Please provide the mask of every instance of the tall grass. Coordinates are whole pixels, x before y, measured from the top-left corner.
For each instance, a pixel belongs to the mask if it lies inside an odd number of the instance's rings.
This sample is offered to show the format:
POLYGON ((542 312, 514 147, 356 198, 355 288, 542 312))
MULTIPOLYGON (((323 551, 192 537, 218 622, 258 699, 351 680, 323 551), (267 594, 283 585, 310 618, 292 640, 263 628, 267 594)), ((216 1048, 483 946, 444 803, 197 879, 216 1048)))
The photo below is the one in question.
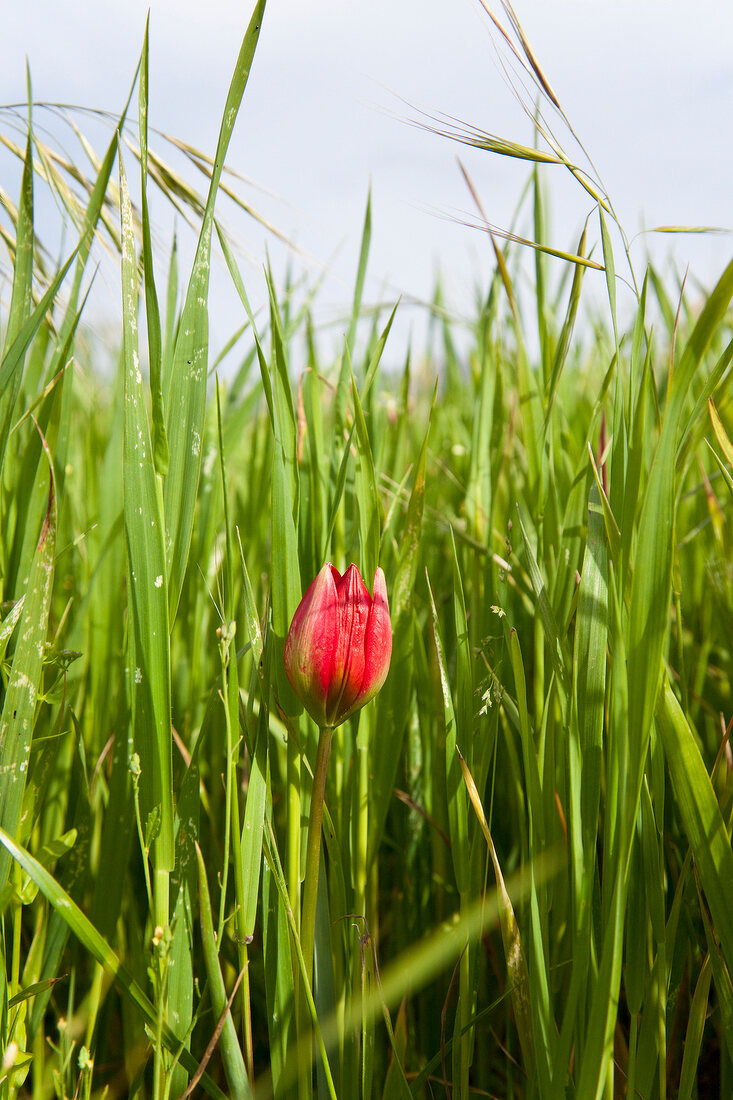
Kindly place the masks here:
POLYGON ((41 264, 34 226, 34 184, 49 165, 28 118, 21 194, 5 237, 13 269, 0 368, 0 542, 2 710, 0 721, 1 1097, 384 1097, 729 1097, 733 1088, 733 888, 731 756, 731 445, 728 438, 733 263, 706 297, 669 298, 660 272, 643 275, 629 329, 616 315, 611 209, 598 188, 596 266, 608 279, 609 323, 576 327, 590 245, 548 241, 540 174, 532 168, 533 313, 516 290, 524 247, 492 234, 496 272, 477 302, 468 355, 457 353, 453 323, 437 308, 429 349, 388 371, 390 314, 366 317, 361 304, 372 223, 368 209, 352 310, 336 359, 322 350, 305 297, 268 279, 270 318, 254 319, 235 256, 213 213, 223 162, 259 34, 263 0, 248 25, 230 88, 191 272, 179 274, 174 253, 160 293, 145 188, 156 161, 147 142, 147 38, 138 77, 139 185, 130 174, 128 103, 88 189, 70 258, 53 275, 41 264), (283 640, 302 593, 325 561, 386 571, 393 626, 392 669, 380 696, 336 731, 328 769, 312 983, 299 940, 306 836, 318 732, 295 698, 283 670, 283 640), (122 298, 117 377, 104 379, 80 335, 85 275, 101 227, 119 242, 122 298), (246 349, 230 377, 214 377, 208 360, 208 277, 214 228, 242 304, 246 349), (149 364, 142 374, 139 329, 145 325, 149 364), (652 297, 664 322, 651 331, 652 297))

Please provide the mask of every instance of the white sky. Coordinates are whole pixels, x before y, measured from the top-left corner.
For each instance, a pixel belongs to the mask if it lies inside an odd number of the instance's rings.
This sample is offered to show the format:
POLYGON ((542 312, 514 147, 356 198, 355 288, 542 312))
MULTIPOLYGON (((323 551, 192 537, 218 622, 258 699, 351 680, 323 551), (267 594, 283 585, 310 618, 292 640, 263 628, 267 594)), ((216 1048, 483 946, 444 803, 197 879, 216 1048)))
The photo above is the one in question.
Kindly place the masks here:
MULTIPOLYGON (((469 313, 475 287, 491 268, 489 239, 449 220, 475 211, 455 161, 458 154, 467 163, 491 222, 508 227, 530 167, 459 146, 404 124, 414 105, 445 113, 507 138, 531 144, 531 127, 498 70, 487 18, 477 0, 269 0, 257 53, 227 162, 276 197, 246 187, 243 195, 329 272, 320 297, 322 318, 341 316, 350 301, 368 185, 373 190, 373 230, 367 299, 429 298, 439 266, 454 306, 469 313)), ((725 0, 606 0, 516 0, 515 11, 568 116, 593 157, 628 235, 661 223, 733 226, 733 50, 733 6, 725 0)), ((146 12, 150 6, 151 125, 213 153, 228 83, 250 12, 249 1, 215 0, 194 5, 184 0, 130 0, 114 7, 94 0, 31 0, 23 5, 4 2, 0 104, 17 102, 25 96, 25 57, 29 59, 35 99, 121 110, 139 56, 146 12)), ((709 284, 733 253, 733 236, 641 238, 633 247, 638 272, 643 271, 645 249, 650 246, 658 263, 672 256, 709 284)), ((552 244, 572 251, 592 201, 557 168, 548 173, 553 205, 552 244)), ((253 301, 262 301, 266 241, 262 230, 222 203, 218 208, 246 252, 241 265, 253 301)), ((241 319, 235 296, 220 262, 212 286, 212 339, 220 347, 241 319)), ((173 215, 162 206, 157 212, 159 238, 164 242, 173 227, 173 215)), ((423 325, 405 305, 395 355, 411 324, 423 325)), ((6 179, 7 160, 0 160, 0 182, 16 194, 18 181, 6 179)), ((277 272, 286 262, 278 245, 268 242, 277 272)))

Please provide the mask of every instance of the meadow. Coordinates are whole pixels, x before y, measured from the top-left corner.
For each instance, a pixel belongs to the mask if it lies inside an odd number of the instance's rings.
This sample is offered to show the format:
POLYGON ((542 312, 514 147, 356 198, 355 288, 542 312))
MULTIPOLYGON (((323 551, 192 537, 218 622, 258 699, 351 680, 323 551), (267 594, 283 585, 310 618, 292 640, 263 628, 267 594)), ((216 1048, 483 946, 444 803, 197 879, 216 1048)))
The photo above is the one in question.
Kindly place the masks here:
MULTIPOLYGON (((201 197, 170 173, 148 139, 148 37, 128 105, 110 129, 108 147, 78 166, 53 155, 34 129, 35 108, 28 107, 19 197, 0 191, 7 258, 0 337, 0 946, 0 1098, 327 1098, 704 1099, 733 1096, 733 755, 730 748, 733 607, 731 402, 733 261, 710 290, 630 265, 608 195, 567 157, 537 114, 537 150, 464 128, 442 128, 446 136, 528 162, 518 232, 484 232, 496 266, 466 329, 445 309, 437 287, 428 343, 395 364, 389 334, 399 304, 367 309, 364 287, 372 228, 367 206, 351 309, 336 353, 313 324, 311 287, 297 280, 280 287, 266 270, 270 312, 255 317, 235 251, 215 217, 215 201, 266 4, 258 0, 241 45, 214 158, 200 162, 210 185, 201 197), (288 629, 305 590, 324 564, 357 565, 370 591, 377 566, 384 570, 391 614, 392 666, 379 695, 335 729, 327 771, 317 889, 307 841, 319 729, 294 694, 282 661, 288 629), (114 254, 122 291, 110 373, 85 319, 90 273, 102 244, 114 254), (221 373, 209 350, 211 250, 220 251, 241 301, 242 321, 229 349, 238 366, 221 373), (579 242, 549 242, 542 165, 572 172, 592 210, 579 242), (154 186, 195 219, 199 237, 190 271, 155 251, 147 193, 154 186), (68 219, 66 259, 56 265, 39 243, 33 213, 38 186, 53 188, 68 219), (604 311, 584 309, 589 278, 606 288, 604 311), (616 310, 621 277, 635 296, 631 319, 616 310)), ((516 46, 548 107, 553 93, 520 37, 516 46)))

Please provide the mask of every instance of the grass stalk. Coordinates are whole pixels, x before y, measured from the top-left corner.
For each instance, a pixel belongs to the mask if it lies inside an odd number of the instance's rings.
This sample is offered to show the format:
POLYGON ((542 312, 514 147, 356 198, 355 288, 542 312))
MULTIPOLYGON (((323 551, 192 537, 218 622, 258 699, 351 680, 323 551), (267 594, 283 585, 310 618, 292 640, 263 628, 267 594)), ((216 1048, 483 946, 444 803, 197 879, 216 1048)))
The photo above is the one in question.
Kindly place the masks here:
POLYGON ((321 849, 322 826, 327 770, 333 736, 333 726, 320 728, 316 761, 313 776, 307 838, 301 930, 301 942, 308 985, 312 987, 313 967, 313 956, 321 849))

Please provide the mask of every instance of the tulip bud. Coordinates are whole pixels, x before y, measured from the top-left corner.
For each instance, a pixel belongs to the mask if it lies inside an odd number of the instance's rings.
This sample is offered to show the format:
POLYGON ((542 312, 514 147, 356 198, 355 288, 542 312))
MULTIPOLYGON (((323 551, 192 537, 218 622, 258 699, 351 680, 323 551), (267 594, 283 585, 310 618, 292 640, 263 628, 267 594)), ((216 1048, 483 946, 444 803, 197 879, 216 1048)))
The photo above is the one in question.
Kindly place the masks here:
POLYGON ((284 657, 285 670, 295 693, 320 727, 338 726, 375 696, 385 681, 390 663, 392 644, 391 626, 385 580, 382 568, 376 570, 372 598, 355 564, 351 564, 343 576, 327 562, 308 588, 294 615, 285 644, 284 657))

